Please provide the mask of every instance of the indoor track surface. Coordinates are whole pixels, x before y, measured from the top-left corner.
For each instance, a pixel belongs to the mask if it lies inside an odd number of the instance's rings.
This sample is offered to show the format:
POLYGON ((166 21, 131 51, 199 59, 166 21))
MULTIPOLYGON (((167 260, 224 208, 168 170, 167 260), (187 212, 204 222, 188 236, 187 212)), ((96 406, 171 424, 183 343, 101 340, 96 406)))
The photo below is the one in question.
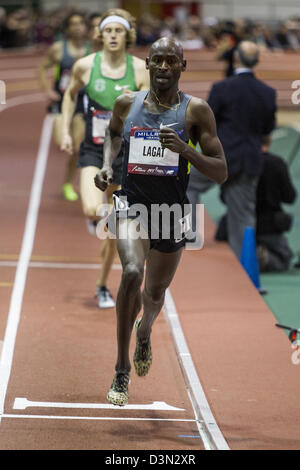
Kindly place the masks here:
MULTIPOLYGON (((183 451, 255 449, 300 449, 299 408, 300 366, 293 365, 291 345, 283 331, 274 327, 274 316, 227 245, 214 242, 214 221, 205 213, 205 242, 202 250, 184 252, 180 265, 166 296, 165 306, 154 326, 152 336, 153 364, 148 376, 139 379, 132 369, 129 405, 122 408, 110 405, 105 398, 112 381, 116 356, 116 317, 114 309, 99 310, 94 297, 101 241, 87 232, 80 202, 65 202, 60 195, 67 157, 58 150, 52 140, 53 116, 47 115, 47 104, 38 87, 35 71, 41 57, 33 52, 25 53, 1 53, 0 79, 6 82, 7 105, 0 105, 1 158, 0 204, 1 218, 0 271, 0 342, 1 352, 0 375, 0 450, 104 449, 113 450, 172 450, 183 451)), ((214 65, 213 57, 189 52, 187 73, 182 78, 182 90, 204 98, 212 81, 222 77, 222 64, 214 65)), ((284 105, 288 99, 295 61, 292 57, 275 80, 280 90, 279 101, 284 105)), ((116 298, 121 273, 119 260, 117 256, 109 280, 109 287, 116 298)), ((272 81, 268 64, 261 74, 272 81)), ((131 348, 133 354, 135 340, 133 334, 131 348)))

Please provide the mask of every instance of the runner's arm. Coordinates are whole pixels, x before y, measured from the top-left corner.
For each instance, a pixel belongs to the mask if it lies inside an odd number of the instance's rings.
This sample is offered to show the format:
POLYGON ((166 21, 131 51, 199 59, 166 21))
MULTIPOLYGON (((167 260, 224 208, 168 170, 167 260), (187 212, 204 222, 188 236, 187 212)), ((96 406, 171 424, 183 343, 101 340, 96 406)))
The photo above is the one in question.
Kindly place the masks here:
POLYGON ((175 131, 167 127, 160 129, 160 138, 162 142, 164 141, 163 146, 179 153, 186 159, 193 164, 196 169, 204 175, 219 184, 225 182, 227 178, 227 166, 223 148, 221 143, 217 135, 216 124, 214 115, 208 104, 204 101, 193 97, 187 110, 187 125, 191 130, 191 140, 194 145, 199 144, 201 149, 201 153, 194 148, 181 140, 175 131))
POLYGON ((82 71, 82 67, 79 59, 72 68, 71 76, 69 85, 64 94, 62 105, 62 142, 61 149, 69 153, 72 153, 72 141, 70 133, 71 124, 75 110, 77 101, 77 96, 79 91, 84 85, 81 79, 82 71))
POLYGON ((59 60, 59 56, 61 55, 61 43, 54 43, 49 49, 47 53, 42 60, 38 68, 38 77, 40 84, 41 88, 47 95, 51 100, 57 101, 61 97, 56 91, 52 89, 52 84, 47 75, 47 70, 54 66, 58 64, 59 60))
POLYGON ((108 184, 111 184, 113 175, 112 165, 115 159, 121 150, 123 126, 131 105, 133 98, 133 96, 129 94, 123 94, 118 97, 115 102, 111 119, 105 133, 105 139, 103 149, 103 166, 97 174, 94 180, 97 187, 103 191, 105 191, 108 184))

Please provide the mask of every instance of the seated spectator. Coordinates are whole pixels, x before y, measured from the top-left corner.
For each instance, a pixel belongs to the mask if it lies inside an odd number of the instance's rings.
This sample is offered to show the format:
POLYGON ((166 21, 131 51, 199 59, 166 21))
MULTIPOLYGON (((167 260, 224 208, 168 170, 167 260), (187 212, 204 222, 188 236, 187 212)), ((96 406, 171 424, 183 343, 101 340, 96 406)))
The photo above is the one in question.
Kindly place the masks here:
POLYGON ((3 41, 3 30, 5 23, 6 16, 6 12, 4 8, 0 7, 0 48, 2 47, 3 41))
POLYGON ((146 46, 153 43, 159 38, 160 28, 160 21, 155 18, 149 14, 145 14, 139 19, 137 27, 137 33, 136 44, 139 46, 146 46))
POLYGON ((35 27, 35 32, 34 34, 35 42, 42 45, 44 44, 47 45, 51 45, 54 41, 54 37, 55 31, 53 27, 52 26, 49 16, 45 14, 41 15, 40 15, 36 22, 35 27))
MULTIPOLYGON (((288 167, 284 159, 278 156, 268 153, 270 143, 266 141, 263 147, 264 163, 264 171, 260 178, 257 189, 257 199, 256 208, 257 220, 256 231, 257 251, 259 266, 261 272, 278 272, 287 270, 289 268, 293 253, 284 234, 291 229, 293 219, 291 215, 285 212, 282 208, 282 203, 286 203, 291 204, 296 200, 297 194, 290 177, 288 167)), ((227 241, 226 216, 225 214, 219 224, 216 234, 216 240, 221 241, 227 241)))
POLYGON ((177 35, 177 24, 175 18, 172 16, 168 16, 163 19, 160 30, 160 37, 173 37, 177 35))
POLYGON ((288 31, 285 25, 286 24, 281 24, 275 36, 278 42, 283 50, 288 50, 292 47, 291 46, 288 35, 288 31))
POLYGON ((268 153, 269 145, 267 142, 263 147, 264 157, 264 171, 260 179, 257 190, 257 223, 256 232, 258 251, 258 259, 261 271, 283 271, 289 268, 290 262, 293 256, 286 237, 283 234, 291 229, 293 219, 291 215, 285 212, 282 208, 282 203, 292 204, 295 201, 297 194, 290 177, 288 167, 285 161, 281 157, 268 153))
POLYGON ((31 13, 25 9, 19 9, 8 15, 2 29, 2 47, 7 48, 14 48, 27 46, 31 44, 33 39, 33 19, 31 13))
POLYGON ((201 49, 204 45, 203 41, 197 32, 197 30, 189 26, 186 26, 186 27, 182 29, 180 41, 184 49, 192 50, 196 50, 201 49))
POLYGON ((224 73, 226 78, 234 74, 234 54, 238 44, 240 42, 241 38, 237 35, 235 31, 234 24, 227 23, 226 28, 220 31, 219 40, 217 48, 217 57, 216 55, 217 60, 226 62, 226 67, 224 73))
POLYGON ((300 29, 300 25, 298 21, 294 20, 288 20, 286 23, 287 33, 288 39, 292 50, 297 51, 299 51, 300 47, 300 33, 299 35, 300 29))

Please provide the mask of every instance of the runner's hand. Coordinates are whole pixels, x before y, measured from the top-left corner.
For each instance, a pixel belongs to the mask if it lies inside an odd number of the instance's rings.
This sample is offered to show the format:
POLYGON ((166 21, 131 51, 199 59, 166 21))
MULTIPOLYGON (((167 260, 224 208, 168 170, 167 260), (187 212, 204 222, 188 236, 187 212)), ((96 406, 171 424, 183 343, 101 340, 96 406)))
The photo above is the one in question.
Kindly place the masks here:
POLYGON ((46 92, 47 98, 51 101, 58 102, 61 98, 60 94, 54 90, 50 90, 46 92))
POLYGON ((95 184, 97 188, 103 191, 105 191, 106 190, 108 185, 112 184, 112 181, 113 171, 111 167, 102 167, 96 175, 94 179, 95 184))
POLYGON ((162 147, 163 148, 167 148, 172 151, 180 154, 181 153, 185 150, 185 143, 179 136, 177 132, 169 127, 165 126, 162 126, 159 131, 159 137, 162 147))
POLYGON ((122 92, 124 94, 130 95, 134 95, 137 93, 131 90, 126 89, 124 88, 122 92))
POLYGON ((62 140, 61 147, 60 147, 62 151, 64 151, 69 154, 73 154, 73 146, 72 137, 68 134, 64 134, 62 138, 62 140))

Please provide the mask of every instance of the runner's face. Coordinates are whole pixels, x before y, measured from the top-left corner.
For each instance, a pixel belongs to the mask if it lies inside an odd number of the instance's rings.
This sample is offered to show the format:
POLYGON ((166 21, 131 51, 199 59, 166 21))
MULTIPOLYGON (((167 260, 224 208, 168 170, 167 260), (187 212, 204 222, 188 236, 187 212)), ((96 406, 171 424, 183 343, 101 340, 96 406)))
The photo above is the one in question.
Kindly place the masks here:
POLYGON ((102 33, 103 47, 107 50, 113 52, 123 50, 125 50, 126 42, 127 32, 126 28, 122 25, 118 23, 109 23, 103 28, 102 33))
POLYGON ((149 69, 150 77, 150 82, 154 89, 163 90, 169 89, 178 84, 181 73, 184 69, 184 64, 181 56, 176 48, 177 47, 157 47, 152 53, 147 60, 147 68, 149 69))
POLYGON ((70 19, 68 27, 68 36, 72 38, 83 38, 86 34, 86 25, 83 18, 81 16, 77 16, 75 15, 70 19))
POLYGON ((96 40, 99 35, 99 26, 101 21, 101 17, 99 17, 93 19, 90 26, 89 33, 90 40, 96 40))

